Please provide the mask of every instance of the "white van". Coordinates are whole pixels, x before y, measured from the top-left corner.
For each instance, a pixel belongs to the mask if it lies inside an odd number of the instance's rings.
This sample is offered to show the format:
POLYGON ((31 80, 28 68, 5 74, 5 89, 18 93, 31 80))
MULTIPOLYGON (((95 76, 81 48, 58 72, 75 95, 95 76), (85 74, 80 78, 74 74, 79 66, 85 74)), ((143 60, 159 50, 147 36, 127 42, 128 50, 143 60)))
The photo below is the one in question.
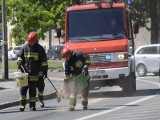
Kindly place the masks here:
POLYGON ((151 44, 153 45, 149 45, 141 46, 136 50, 134 56, 135 54, 135 66, 137 74, 141 77, 144 76, 146 76, 147 73, 154 73, 155 75, 159 75, 160 63, 160 44, 151 44))
POLYGON ((16 60, 17 59, 17 55, 21 48, 21 46, 11 46, 10 48, 9 46, 8 53, 8 59, 12 60, 16 60))

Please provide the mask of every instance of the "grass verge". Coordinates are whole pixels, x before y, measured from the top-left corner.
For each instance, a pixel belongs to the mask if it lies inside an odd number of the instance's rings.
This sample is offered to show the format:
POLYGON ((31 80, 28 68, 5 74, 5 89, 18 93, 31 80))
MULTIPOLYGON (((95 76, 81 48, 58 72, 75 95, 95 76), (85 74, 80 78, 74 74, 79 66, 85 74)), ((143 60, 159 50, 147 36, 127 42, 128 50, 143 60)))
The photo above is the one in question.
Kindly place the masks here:
MULTIPOLYGON (((62 68, 63 66, 63 61, 55 60, 48 60, 48 65, 49 69, 53 69, 62 68)), ((17 61, 15 60, 13 61, 8 61, 8 69, 17 69, 17 61)), ((0 64, 0 71, 2 68, 2 61, 0 64)))

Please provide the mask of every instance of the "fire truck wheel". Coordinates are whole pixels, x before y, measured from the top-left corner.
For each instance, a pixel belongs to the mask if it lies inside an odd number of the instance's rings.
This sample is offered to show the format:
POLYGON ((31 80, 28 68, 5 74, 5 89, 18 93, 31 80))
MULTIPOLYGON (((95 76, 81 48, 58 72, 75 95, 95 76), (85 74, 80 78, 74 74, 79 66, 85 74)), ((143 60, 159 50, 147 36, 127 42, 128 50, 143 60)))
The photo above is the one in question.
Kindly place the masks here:
POLYGON ((136 77, 135 72, 134 72, 130 74, 131 84, 132 91, 135 92, 136 90, 136 77))
POLYGON ((127 77, 123 80, 122 85, 122 91, 125 97, 126 96, 131 96, 133 92, 133 90, 131 81, 130 77, 127 77))

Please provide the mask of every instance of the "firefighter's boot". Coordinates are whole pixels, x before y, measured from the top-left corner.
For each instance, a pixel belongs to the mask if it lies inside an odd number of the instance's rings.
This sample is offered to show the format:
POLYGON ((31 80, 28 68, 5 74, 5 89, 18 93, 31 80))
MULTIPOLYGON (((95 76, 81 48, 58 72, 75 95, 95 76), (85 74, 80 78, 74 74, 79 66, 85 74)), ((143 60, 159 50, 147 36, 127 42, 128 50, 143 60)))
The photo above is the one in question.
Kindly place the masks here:
POLYGON ((86 99, 87 100, 82 100, 82 102, 83 110, 87 110, 88 109, 87 105, 88 107, 88 100, 86 99))
POLYGON ((34 107, 30 107, 30 111, 36 111, 36 108, 34 107))
POLYGON ((45 104, 44 106, 43 97, 43 95, 38 95, 38 97, 40 104, 41 108, 44 108, 45 104))
POLYGON ((74 111, 75 110, 76 102, 76 97, 78 97, 74 94, 70 94, 70 104, 69 111, 74 111))
POLYGON ((30 106, 30 111, 36 111, 35 102, 29 102, 30 106))
POLYGON ((70 104, 69 111, 74 111, 75 110, 75 106, 71 105, 70 104))
POLYGON ((22 111, 24 111, 26 104, 26 97, 21 97, 20 100, 20 106, 19 110, 22 111))
POLYGON ((41 108, 44 108, 44 102, 43 101, 39 101, 40 103, 41 108))
POLYGON ((25 107, 26 106, 20 106, 20 111, 24 111, 25 107))

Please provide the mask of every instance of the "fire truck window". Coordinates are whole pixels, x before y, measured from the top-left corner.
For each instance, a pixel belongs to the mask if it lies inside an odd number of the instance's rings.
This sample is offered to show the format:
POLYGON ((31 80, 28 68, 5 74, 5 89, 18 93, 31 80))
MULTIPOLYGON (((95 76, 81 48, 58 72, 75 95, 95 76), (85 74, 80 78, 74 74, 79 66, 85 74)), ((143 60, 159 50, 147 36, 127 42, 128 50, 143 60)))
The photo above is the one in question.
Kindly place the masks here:
POLYGON ((68 19, 68 32, 67 30, 68 39, 71 39, 75 37, 93 37, 97 38, 98 36, 105 36, 104 40, 105 39, 112 39, 108 36, 112 35, 113 37, 116 33, 117 34, 123 33, 123 36, 119 36, 123 38, 124 38, 125 32, 124 27, 125 27, 123 15, 123 10, 121 9, 101 9, 97 10, 89 10, 77 11, 73 11, 69 12, 68 19), (114 27, 110 25, 115 25, 114 27), (96 35, 97 37, 95 37, 96 35))

